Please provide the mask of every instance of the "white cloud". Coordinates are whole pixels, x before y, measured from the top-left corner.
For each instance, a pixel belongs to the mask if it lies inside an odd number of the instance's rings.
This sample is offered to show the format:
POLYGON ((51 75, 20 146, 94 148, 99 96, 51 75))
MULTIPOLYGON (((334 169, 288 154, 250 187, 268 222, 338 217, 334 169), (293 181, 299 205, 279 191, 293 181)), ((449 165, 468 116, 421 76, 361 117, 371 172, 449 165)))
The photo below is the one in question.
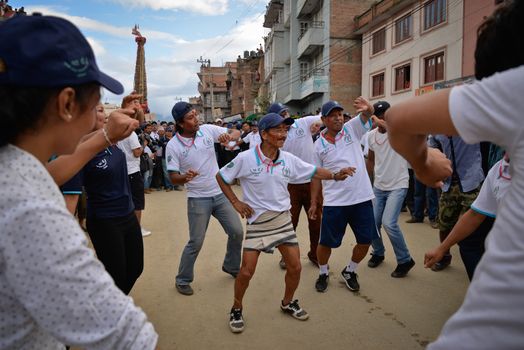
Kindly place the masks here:
POLYGON ((222 15, 227 13, 229 0, 111 0, 113 1, 127 7, 146 7, 155 10, 181 10, 198 13, 206 15, 222 15))
MULTIPOLYGON (((242 54, 244 50, 255 50, 262 41, 262 36, 266 33, 262 26, 263 16, 257 14, 245 18, 232 28, 228 33, 198 40, 183 39, 171 33, 141 29, 142 33, 148 40, 145 48, 149 103, 151 111, 164 116, 168 116, 175 101, 175 97, 186 99, 191 96, 198 95, 197 85, 198 81, 197 73, 200 67, 196 60, 201 54, 210 59, 213 66, 218 66, 228 61, 235 61, 237 56, 242 54)), ((120 81, 124 85, 126 93, 132 92, 136 57, 133 42, 129 43, 133 48, 124 54, 114 49, 114 45, 131 41, 131 28, 118 27, 86 17, 72 16, 66 13, 64 9, 51 7, 30 7, 28 11, 36 11, 65 18, 77 25, 80 29, 89 31, 88 39, 95 52, 98 64, 101 70, 120 81), (98 33, 103 35, 94 35, 98 33)), ((102 100, 114 103, 119 103, 122 97, 106 91, 102 100)))
POLYGON ((91 46, 95 54, 95 57, 98 57, 104 55, 106 52, 105 48, 104 48, 100 42, 95 39, 91 37, 86 37, 87 40, 91 46))

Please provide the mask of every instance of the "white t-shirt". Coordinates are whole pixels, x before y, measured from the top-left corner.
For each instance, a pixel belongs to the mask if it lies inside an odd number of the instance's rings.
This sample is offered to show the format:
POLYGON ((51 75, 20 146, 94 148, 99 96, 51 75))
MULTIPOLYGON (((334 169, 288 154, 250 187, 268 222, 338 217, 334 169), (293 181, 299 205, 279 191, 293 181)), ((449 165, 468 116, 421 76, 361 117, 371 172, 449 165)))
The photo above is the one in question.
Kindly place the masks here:
MULTIPOLYGON (((315 162, 314 149, 314 144, 310 128, 313 123, 321 122, 321 117, 317 115, 318 116, 309 116, 298 119, 295 120, 294 124, 290 126, 284 145, 281 150, 291 153, 308 163, 312 164, 315 162)), ((295 184, 304 183, 300 182, 290 181, 290 183, 295 184)))
POLYGON ((223 134, 228 132, 226 128, 213 125, 206 124, 201 125, 194 138, 184 138, 177 133, 168 143, 166 147, 167 171, 185 173, 190 169, 197 171, 199 175, 185 185, 188 197, 212 197, 222 193, 215 178, 218 171, 218 166, 215 154, 214 143, 218 142, 218 137, 223 134))
POLYGON ((366 156, 367 158, 369 151, 369 146, 367 133, 361 138, 360 142, 362 147, 362 152, 365 158, 366 156))
POLYGON ((267 211, 275 211, 280 212, 289 210, 291 207, 289 193, 287 187, 288 183, 292 180, 305 182, 313 177, 316 171, 316 167, 303 161, 292 154, 284 151, 280 151, 277 161, 273 162, 262 154, 259 145, 258 147, 240 153, 233 161, 229 163, 220 170, 220 174, 225 182, 231 184, 235 179, 239 179, 243 192, 244 202, 248 204, 255 212, 248 220, 249 223, 253 222, 263 213, 267 211))
POLYGON ((506 149, 511 158, 510 171, 512 178, 511 183, 499 207, 495 223, 486 240, 486 251, 478 265, 462 306, 447 322, 436 342, 430 345, 428 349, 522 349, 524 342, 524 236, 522 229, 524 217, 524 125, 522 116, 524 109, 524 66, 520 66, 470 85, 456 87, 451 90, 449 101, 450 114, 454 125, 461 137, 468 143, 477 143, 481 141, 490 141, 506 149))
POLYGON ((346 167, 355 167, 356 171, 353 176, 348 177, 343 181, 322 181, 323 188, 324 206, 346 206, 361 203, 373 199, 374 195, 367 171, 360 143, 363 136, 372 126, 371 119, 364 125, 359 115, 344 124, 343 129, 337 134, 336 138, 335 145, 327 141, 324 136, 327 129, 323 131, 315 143, 316 164, 321 167, 326 168, 334 172, 346 167))
POLYGON ((497 211, 501 204, 502 199, 505 195, 511 183, 511 176, 509 173, 509 163, 503 159, 502 159, 494 165, 490 170, 482 186, 479 194, 471 206, 471 209, 481 214, 494 218, 496 217, 497 211))
POLYGON ((237 145, 237 141, 231 141, 229 142, 228 142, 227 146, 233 148, 231 149, 226 147, 225 150, 228 151, 235 151, 240 149, 241 148, 237 145))
POLYGON ((251 132, 243 138, 243 142, 248 143, 249 143, 249 147, 250 149, 253 148, 262 143, 261 137, 259 132, 253 133, 255 132, 251 132))
POLYGON ((384 191, 390 191, 409 187, 409 177, 407 161, 394 150, 390 145, 387 133, 381 134, 377 128, 367 133, 369 149, 374 152, 375 165, 374 166, 374 181, 373 185, 378 189, 384 191))
POLYGON ((128 137, 118 142, 117 145, 125 154, 128 173, 130 175, 136 173, 140 171, 140 157, 135 157, 133 153, 133 149, 141 148, 141 145, 139 141, 138 136, 134 131, 128 137))

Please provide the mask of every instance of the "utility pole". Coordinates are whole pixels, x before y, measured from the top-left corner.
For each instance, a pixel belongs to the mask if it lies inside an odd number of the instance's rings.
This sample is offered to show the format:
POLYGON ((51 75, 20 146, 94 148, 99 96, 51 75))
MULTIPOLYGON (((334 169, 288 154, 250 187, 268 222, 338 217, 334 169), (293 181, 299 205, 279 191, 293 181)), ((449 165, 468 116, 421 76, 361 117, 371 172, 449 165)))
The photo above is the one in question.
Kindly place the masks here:
MULTIPOLYGON (((211 121, 214 121, 214 91, 213 89, 214 85, 213 78, 213 74, 211 73, 207 74, 203 72, 203 76, 209 75, 211 77, 211 81, 207 84, 210 84, 208 85, 210 89, 211 107, 211 121)), ((204 59, 201 55, 200 58, 196 61, 201 64, 201 70, 204 68, 210 68, 210 59, 204 59)), ((204 87, 205 85, 205 79, 204 77, 204 87)))

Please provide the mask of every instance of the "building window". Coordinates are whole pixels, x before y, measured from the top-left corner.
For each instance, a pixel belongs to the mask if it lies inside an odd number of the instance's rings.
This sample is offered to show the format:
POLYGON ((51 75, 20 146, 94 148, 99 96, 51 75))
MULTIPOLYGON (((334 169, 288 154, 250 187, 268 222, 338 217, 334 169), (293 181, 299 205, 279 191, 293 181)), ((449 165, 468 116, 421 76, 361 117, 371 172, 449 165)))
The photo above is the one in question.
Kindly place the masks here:
POLYGON ((434 55, 424 58, 424 83, 426 84, 438 81, 444 80, 444 54, 445 53, 441 52, 434 55))
POLYGON ((382 73, 372 76, 372 97, 380 96, 384 95, 384 73, 382 73))
POLYGON ((432 0, 424 5, 424 30, 427 30, 445 21, 446 19, 446 8, 447 0, 432 0))
POLYGON ((372 41, 372 54, 375 54, 385 50, 386 38, 386 28, 383 28, 378 31, 374 33, 373 32, 372 41))
POLYGON ((411 85, 411 68, 409 64, 396 68, 395 69, 395 91, 399 91, 409 89, 411 85))
POLYGON ((308 79, 309 75, 309 62, 300 62, 300 73, 301 81, 304 81, 308 79))
POLYGON ((412 14, 410 13, 395 22, 395 43, 399 43, 411 37, 412 35, 412 14))

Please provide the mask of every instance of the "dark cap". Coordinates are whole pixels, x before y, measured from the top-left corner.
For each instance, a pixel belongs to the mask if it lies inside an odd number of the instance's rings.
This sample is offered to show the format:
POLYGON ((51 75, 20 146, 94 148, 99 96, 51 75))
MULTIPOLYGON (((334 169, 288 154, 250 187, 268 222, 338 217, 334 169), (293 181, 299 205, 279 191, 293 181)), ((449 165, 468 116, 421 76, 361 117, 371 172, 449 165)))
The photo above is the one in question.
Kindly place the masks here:
POLYGON ((64 19, 51 16, 31 15, 33 16, 16 16, 0 24, 0 84, 33 87, 53 87, 72 86, 90 83, 98 83, 115 94, 121 94, 124 90, 122 84, 100 71, 97 65, 92 48, 76 26, 64 19))
POLYGON ((329 101, 325 103, 324 103, 321 110, 322 116, 328 116, 331 112, 332 110, 337 109, 343 110, 344 108, 336 101, 329 101))
POLYGON ((258 124, 259 130, 264 131, 268 130, 268 129, 276 127, 282 124, 283 123, 287 125, 291 125, 294 123, 294 119, 290 117, 286 118, 283 118, 280 114, 274 113, 268 113, 260 120, 258 124))
POLYGON ((273 113, 280 114, 286 111, 288 111, 288 107, 280 103, 272 103, 268 109, 268 113, 273 113))
POLYGON ((193 107, 190 103, 183 101, 181 101, 176 103, 172 109, 172 115, 175 121, 179 121, 183 119, 186 114, 190 112, 193 108, 193 107))
POLYGON ((378 101, 373 105, 374 109, 374 115, 377 116, 382 116, 385 112, 386 110, 390 108, 390 104, 388 102, 384 101, 378 101))

